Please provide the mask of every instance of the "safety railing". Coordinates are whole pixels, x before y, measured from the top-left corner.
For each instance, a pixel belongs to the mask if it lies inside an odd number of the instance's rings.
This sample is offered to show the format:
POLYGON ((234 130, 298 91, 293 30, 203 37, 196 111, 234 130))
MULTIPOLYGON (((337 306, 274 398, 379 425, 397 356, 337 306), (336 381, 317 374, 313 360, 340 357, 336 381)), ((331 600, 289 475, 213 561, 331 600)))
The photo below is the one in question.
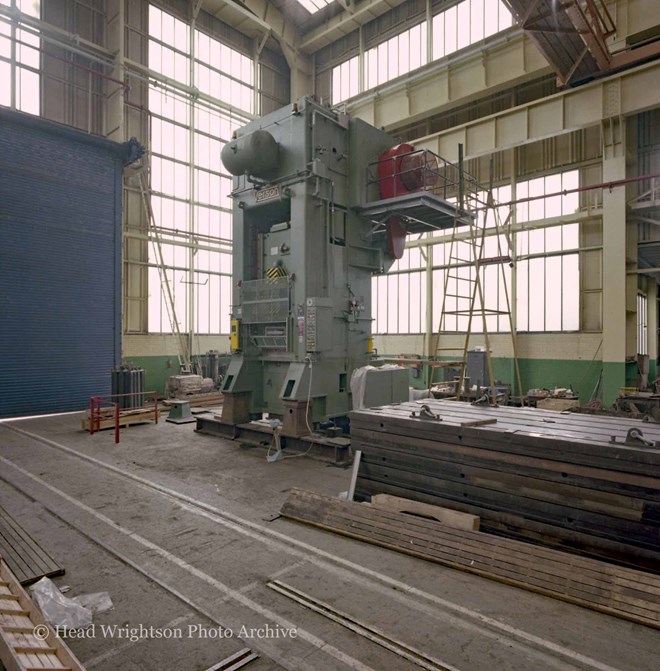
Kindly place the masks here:
POLYGON ((159 413, 158 406, 158 395, 156 391, 140 392, 135 393, 103 395, 90 397, 90 403, 87 429, 91 435, 107 428, 114 428, 114 444, 120 443, 120 427, 151 420, 158 424, 159 413), (126 410, 121 410, 120 406, 126 397, 138 397, 142 405, 126 410))

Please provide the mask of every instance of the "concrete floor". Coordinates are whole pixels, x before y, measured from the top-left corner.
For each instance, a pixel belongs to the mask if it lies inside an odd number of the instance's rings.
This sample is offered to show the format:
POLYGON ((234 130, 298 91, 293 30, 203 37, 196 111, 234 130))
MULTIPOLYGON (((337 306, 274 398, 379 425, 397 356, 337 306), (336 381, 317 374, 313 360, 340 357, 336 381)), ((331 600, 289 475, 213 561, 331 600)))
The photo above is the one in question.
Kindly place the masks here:
POLYGON ((95 617, 95 637, 66 641, 88 669, 103 671, 202 671, 247 646, 261 656, 244 668, 252 671, 284 668, 306 670, 412 671, 421 667, 267 587, 274 578, 324 602, 435 660, 433 668, 466 671, 573 669, 608 671, 656 671, 660 654, 660 632, 639 625, 275 517, 292 486, 334 495, 347 489, 351 471, 302 457, 267 464, 264 448, 249 448, 221 439, 194 433, 193 425, 142 425, 123 430, 118 447, 109 431, 90 436, 80 430, 81 413, 0 423, 0 502, 67 570, 55 583, 73 587, 67 596, 108 590, 115 609, 95 617), (135 642, 127 639, 128 629, 143 627, 135 642), (169 641, 143 635, 153 626, 153 635, 173 635, 169 641), (261 637, 265 625, 271 626, 270 636, 261 637), (100 625, 118 625, 115 634, 100 625), (284 633, 285 629, 296 629, 296 637, 284 633))

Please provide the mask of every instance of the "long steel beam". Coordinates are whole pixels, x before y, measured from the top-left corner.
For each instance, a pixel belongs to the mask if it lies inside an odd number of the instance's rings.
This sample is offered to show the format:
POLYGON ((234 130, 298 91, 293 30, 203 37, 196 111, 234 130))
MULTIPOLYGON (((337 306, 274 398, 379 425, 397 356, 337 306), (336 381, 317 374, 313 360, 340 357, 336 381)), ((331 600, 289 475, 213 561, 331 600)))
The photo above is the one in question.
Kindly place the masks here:
POLYGON ((347 111, 373 125, 389 129, 413 122, 511 87, 540 77, 551 72, 547 62, 530 39, 518 29, 512 28, 489 39, 483 44, 478 44, 429 64, 412 73, 377 87, 370 92, 356 97, 347 102, 347 111))
POLYGON ((614 117, 625 117, 660 106, 660 59, 615 75, 483 118, 420 138, 415 144, 418 149, 429 149, 451 161, 455 161, 458 156, 458 145, 463 143, 465 159, 470 159, 597 125, 606 119, 614 117))

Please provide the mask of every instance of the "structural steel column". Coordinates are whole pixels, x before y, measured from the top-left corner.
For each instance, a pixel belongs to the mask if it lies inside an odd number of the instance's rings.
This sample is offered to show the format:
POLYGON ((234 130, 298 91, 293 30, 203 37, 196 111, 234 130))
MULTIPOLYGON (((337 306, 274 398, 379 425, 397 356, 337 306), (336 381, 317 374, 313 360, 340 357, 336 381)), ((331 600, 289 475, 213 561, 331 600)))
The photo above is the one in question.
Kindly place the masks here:
MULTIPOLYGON (((426 255, 425 279, 426 283, 426 303, 425 307, 426 333, 426 350, 425 354, 427 358, 434 357, 437 353, 433 348, 433 344, 434 340, 433 336, 434 332, 433 314, 434 296, 433 273, 433 268, 434 246, 428 245, 425 250, 422 248, 422 254, 426 255)), ((432 233, 428 232, 425 237, 432 238, 432 233)), ((433 369, 431 369, 430 376, 430 380, 432 380, 433 369)))
MULTIPOLYGON (((603 192, 603 380, 603 402, 606 407, 610 405, 616 397, 618 389, 626 385, 626 370, 627 338, 626 289, 627 285, 626 194, 625 187, 617 187, 603 192)), ((603 153, 603 182, 612 181, 626 178, 626 142, 625 121, 618 116, 604 120, 602 127, 603 153)))
MULTIPOLYGON (((125 6, 123 0, 107 0, 107 45, 116 55, 114 68, 110 74, 115 81, 124 81, 125 74, 124 67, 125 43, 125 6)), ((125 129, 124 102, 124 88, 111 81, 106 81, 106 92, 105 135, 110 139, 120 142, 127 140, 125 129)))
MULTIPOLYGON (((110 73, 112 80, 105 80, 105 99, 103 125, 105 136, 117 142, 123 142, 134 136, 144 145, 148 145, 148 119, 145 110, 148 103, 147 87, 133 78, 130 89, 117 82, 128 84, 126 69, 126 56, 131 39, 127 40, 128 18, 126 0, 106 0, 106 46, 114 55, 114 67, 110 73)), ((123 304, 123 332, 146 333, 148 329, 148 268, 142 264, 148 261, 148 240, 131 239, 126 236, 126 230, 142 231, 146 237, 148 226, 142 201, 134 179, 127 175, 124 192, 123 215, 123 227, 124 231, 122 292, 123 304)), ((134 48, 146 61, 148 50, 148 5, 144 5, 140 12, 134 11, 130 33, 134 48)))
POLYGON ((649 357, 649 383, 653 381, 657 376, 658 339, 658 286, 655 277, 647 277, 647 349, 649 357))

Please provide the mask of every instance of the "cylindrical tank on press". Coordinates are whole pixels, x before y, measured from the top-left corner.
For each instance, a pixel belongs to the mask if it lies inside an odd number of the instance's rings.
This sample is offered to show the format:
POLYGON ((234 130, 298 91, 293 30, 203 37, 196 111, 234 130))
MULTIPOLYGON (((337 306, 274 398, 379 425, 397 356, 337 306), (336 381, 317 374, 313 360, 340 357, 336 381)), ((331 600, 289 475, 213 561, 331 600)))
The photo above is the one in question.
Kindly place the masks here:
MULTIPOLYGON (((129 367, 124 367, 123 370, 124 390, 124 394, 128 394, 132 393, 132 386, 131 371, 129 367)), ((124 396, 122 400, 123 402, 120 407, 127 409, 132 407, 131 402, 131 396, 124 396)))
POLYGON ((247 174, 257 177, 268 177, 277 166, 279 154, 279 145, 268 131, 260 129, 249 134, 232 140, 225 145, 221 152, 221 160, 226 169, 233 175, 240 175, 247 174))

